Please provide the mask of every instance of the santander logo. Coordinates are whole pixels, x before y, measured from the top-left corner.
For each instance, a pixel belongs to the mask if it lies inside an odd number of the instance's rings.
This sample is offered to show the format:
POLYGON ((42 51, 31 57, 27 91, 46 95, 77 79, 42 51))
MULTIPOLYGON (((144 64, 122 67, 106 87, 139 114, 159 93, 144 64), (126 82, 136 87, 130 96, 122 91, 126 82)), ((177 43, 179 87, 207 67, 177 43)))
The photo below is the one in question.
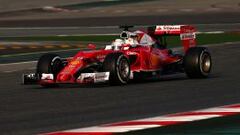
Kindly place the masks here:
POLYGON ((170 31, 175 30, 173 31, 178 30, 180 30, 181 25, 161 25, 163 26, 158 26, 157 25, 156 30, 161 30, 170 31))

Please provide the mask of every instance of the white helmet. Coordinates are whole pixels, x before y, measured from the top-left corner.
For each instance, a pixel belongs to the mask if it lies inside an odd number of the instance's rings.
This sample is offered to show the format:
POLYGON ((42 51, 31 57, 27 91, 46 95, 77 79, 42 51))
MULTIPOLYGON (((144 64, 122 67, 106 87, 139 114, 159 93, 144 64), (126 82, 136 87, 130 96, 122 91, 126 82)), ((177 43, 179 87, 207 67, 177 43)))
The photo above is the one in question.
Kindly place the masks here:
POLYGON ((112 45, 114 46, 114 50, 119 50, 120 48, 124 43, 122 39, 115 39, 115 41, 113 41, 112 45))
POLYGON ((125 40, 125 43, 131 45, 133 47, 135 47, 139 44, 137 40, 133 38, 129 38, 125 40))

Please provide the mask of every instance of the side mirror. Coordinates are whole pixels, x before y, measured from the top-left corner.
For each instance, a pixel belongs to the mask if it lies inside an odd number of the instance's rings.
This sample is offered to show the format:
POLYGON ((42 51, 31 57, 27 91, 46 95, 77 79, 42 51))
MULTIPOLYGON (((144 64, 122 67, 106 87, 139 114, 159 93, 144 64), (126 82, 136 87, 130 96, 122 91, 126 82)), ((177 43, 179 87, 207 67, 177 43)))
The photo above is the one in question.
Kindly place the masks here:
POLYGON ((95 50, 96 49, 96 45, 94 44, 88 44, 88 49, 95 50))

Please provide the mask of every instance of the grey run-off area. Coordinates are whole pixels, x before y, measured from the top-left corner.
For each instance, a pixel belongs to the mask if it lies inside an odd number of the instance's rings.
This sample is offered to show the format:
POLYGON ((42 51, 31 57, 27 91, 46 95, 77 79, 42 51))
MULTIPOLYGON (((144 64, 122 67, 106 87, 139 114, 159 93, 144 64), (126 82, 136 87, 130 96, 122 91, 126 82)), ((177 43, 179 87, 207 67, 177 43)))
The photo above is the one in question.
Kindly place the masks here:
MULTIPOLYGON (((88 35, 102 35, 107 34, 105 35, 112 34, 118 34, 122 31, 119 28, 119 26, 99 26, 93 27, 95 26, 90 27, 84 26, 80 27, 74 26, 72 27, 25 27, 11 28, 7 27, 1 28, 0 26, 0 37, 13 37, 32 36, 69 36, 88 35)), ((225 32, 240 31, 240 23, 225 23, 221 24, 193 24, 193 26, 195 26, 199 32, 225 32)), ((152 25, 146 25, 144 26, 135 26, 134 29, 139 29, 146 30, 147 27, 152 25)))

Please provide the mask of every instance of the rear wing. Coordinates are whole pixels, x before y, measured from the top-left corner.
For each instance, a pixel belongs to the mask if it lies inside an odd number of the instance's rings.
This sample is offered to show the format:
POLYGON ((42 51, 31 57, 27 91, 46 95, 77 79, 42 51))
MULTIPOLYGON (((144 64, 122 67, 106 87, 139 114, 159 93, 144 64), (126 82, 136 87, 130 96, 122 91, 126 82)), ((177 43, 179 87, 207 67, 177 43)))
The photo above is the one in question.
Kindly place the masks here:
POLYGON ((191 47, 197 46, 196 45, 196 28, 192 26, 188 25, 158 25, 154 27, 150 27, 152 28, 148 29, 149 30, 149 34, 157 36, 166 35, 179 35, 185 52, 191 47))

